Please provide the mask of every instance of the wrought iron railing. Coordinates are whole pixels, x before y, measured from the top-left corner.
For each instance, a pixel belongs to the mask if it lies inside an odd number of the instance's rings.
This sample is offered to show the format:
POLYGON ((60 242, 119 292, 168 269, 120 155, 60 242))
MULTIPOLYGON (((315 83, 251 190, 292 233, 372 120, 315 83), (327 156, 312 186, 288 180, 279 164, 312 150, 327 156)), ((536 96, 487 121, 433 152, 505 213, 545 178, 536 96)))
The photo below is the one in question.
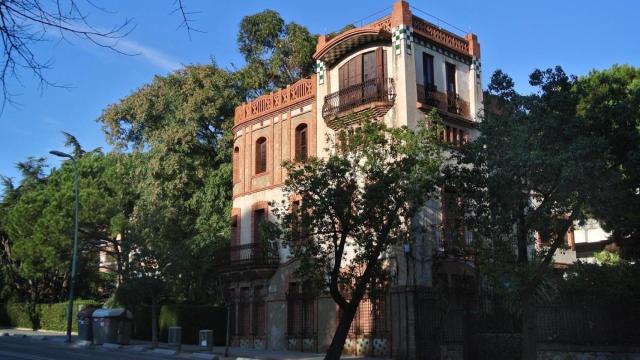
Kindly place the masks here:
POLYGON ((447 93, 439 92, 435 85, 427 85, 417 84, 417 98, 419 102, 437 108, 437 109, 461 116, 466 118, 470 118, 470 114, 469 103, 461 99, 459 95, 455 93, 447 93))
POLYGON ((355 85, 350 86, 325 96, 322 112, 324 119, 335 117, 342 112, 354 109, 359 106, 378 101, 385 102, 392 104, 396 96, 393 78, 387 78, 382 80, 375 79, 371 79, 355 85))
POLYGON ((258 266, 273 267, 279 265, 279 255, 277 249, 273 243, 252 243, 235 246, 225 247, 215 252, 214 257, 214 264, 216 268, 227 268, 232 269, 240 267, 254 267, 258 266))

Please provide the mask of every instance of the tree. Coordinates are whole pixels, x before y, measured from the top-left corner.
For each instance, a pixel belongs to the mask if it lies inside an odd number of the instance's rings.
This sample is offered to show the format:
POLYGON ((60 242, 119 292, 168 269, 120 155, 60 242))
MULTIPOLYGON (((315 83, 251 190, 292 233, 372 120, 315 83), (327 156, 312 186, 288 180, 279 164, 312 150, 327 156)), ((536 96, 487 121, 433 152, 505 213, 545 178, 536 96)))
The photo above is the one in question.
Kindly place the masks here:
MULTIPOLYGON (((29 72, 44 86, 67 86, 50 82, 44 73, 51 68, 53 63, 52 59, 43 59, 38 55, 36 50, 39 44, 50 40, 52 32, 62 40, 67 40, 68 37, 76 38, 102 48, 106 48, 121 54, 129 55, 119 49, 118 41, 129 34, 135 27, 131 19, 126 19, 110 28, 104 29, 95 26, 89 22, 89 10, 98 10, 108 14, 112 12, 97 5, 92 0, 58 0, 54 1, 30 0, 5 0, 0 3, 0 36, 3 48, 3 59, 0 72, 0 85, 2 89, 2 106, 8 101, 11 102, 14 95, 9 88, 8 80, 19 79, 24 71, 29 72)), ((190 37, 191 31, 198 31, 192 26, 194 12, 186 10, 182 0, 176 0, 174 12, 180 15, 181 21, 180 28, 185 28, 190 37)))
POLYGON ((285 23, 278 13, 272 10, 267 10, 250 16, 245 16, 241 21, 237 39, 240 53, 244 56, 246 64, 240 71, 243 75, 250 97, 255 97, 278 88, 282 88, 312 74, 315 65, 312 56, 315 51, 316 39, 305 27, 295 23, 285 23))
POLYGON ((117 51, 117 40, 128 34, 132 29, 131 21, 127 18, 120 24, 106 30, 96 28, 89 23, 86 11, 87 7, 101 9, 90 1, 60 0, 49 2, 38 0, 8 0, 0 2, 0 36, 3 47, 3 60, 0 73, 0 82, 2 89, 3 106, 6 101, 11 101, 12 94, 8 86, 8 81, 12 78, 19 78, 23 70, 29 71, 43 85, 55 85, 47 80, 44 72, 51 67, 51 60, 41 60, 34 50, 40 42, 48 41, 47 34, 55 32, 63 39, 68 36, 73 36, 96 45, 117 51))
POLYGON ((594 217, 598 219, 604 228, 612 233, 611 239, 620 244, 624 256, 637 259, 640 255, 640 193, 637 188, 640 183, 640 69, 625 65, 615 65, 609 69, 599 71, 595 70, 577 80, 574 90, 579 99, 577 106, 577 113, 585 127, 586 136, 604 142, 603 156, 609 170, 608 177, 599 182, 596 187, 591 189, 592 195, 589 208, 594 217))
POLYGON ((361 300, 367 293, 372 294, 384 286, 388 273, 386 258, 395 245, 411 241, 411 227, 408 220, 434 192, 443 155, 434 131, 423 126, 415 132, 405 128, 388 128, 382 123, 366 121, 354 129, 340 131, 337 136, 337 143, 327 158, 311 158, 302 163, 285 163, 288 175, 284 187, 285 199, 276 212, 280 224, 270 224, 274 237, 282 237, 299 263, 297 274, 302 280, 316 285, 307 288, 327 289, 340 309, 339 323, 325 359, 339 359, 351 324, 361 300))
POLYGON ((151 312, 151 322, 152 346, 156 349, 159 340, 158 331, 158 320, 160 305, 166 293, 166 285, 162 280, 153 276, 143 275, 131 279, 123 286, 119 288, 116 293, 116 297, 117 301, 131 308, 141 304, 146 304, 150 306, 151 312))
POLYGON ((154 80, 105 110, 99 120, 103 125, 109 140, 117 149, 133 148, 132 176, 138 196, 133 206, 130 227, 138 247, 146 249, 147 262, 157 263, 169 290, 176 298, 202 302, 211 297, 210 288, 214 285, 210 257, 216 247, 229 241, 230 227, 228 220, 231 206, 230 131, 234 109, 243 97, 243 89, 239 75, 219 68, 213 64, 205 66, 190 66, 164 77, 156 76, 154 80))
POLYGON ((574 89, 577 79, 565 74, 560 67, 543 71, 537 70, 530 75, 530 84, 538 88, 538 92, 525 96, 516 93, 511 78, 499 71, 494 74, 485 99, 485 117, 479 128, 481 134, 477 140, 464 147, 455 155, 456 163, 448 169, 449 181, 462 192, 468 216, 467 223, 488 241, 489 255, 485 260, 484 269, 498 270, 491 285, 498 288, 508 286, 514 291, 523 308, 523 359, 535 359, 535 305, 543 292, 544 278, 557 249, 564 246, 564 236, 573 223, 588 218, 587 205, 592 191, 610 176, 602 156, 606 146, 605 142, 586 133, 584 124, 577 114, 578 98, 574 89), (531 258, 529 251, 536 233, 539 239, 539 252, 531 258))

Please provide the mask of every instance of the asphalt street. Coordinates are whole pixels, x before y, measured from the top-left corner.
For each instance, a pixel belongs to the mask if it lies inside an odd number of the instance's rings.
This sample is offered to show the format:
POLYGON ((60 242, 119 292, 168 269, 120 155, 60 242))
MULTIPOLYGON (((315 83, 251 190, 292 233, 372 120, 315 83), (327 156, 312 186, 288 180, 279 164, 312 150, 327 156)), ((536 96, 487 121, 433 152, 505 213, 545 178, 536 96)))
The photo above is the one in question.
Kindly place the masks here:
POLYGON ((2 336, 0 339, 0 360, 101 360, 105 359, 132 360, 157 359, 176 359, 176 356, 166 356, 145 352, 132 352, 124 350, 110 350, 95 346, 80 347, 50 340, 40 340, 28 337, 25 338, 17 336, 2 336))

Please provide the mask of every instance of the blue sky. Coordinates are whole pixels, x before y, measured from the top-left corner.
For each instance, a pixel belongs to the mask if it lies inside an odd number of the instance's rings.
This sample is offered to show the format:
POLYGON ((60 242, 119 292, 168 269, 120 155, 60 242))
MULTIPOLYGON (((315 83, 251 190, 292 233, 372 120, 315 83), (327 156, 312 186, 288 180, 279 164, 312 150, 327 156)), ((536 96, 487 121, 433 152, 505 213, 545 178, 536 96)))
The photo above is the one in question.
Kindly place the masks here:
MULTIPOLYGON (((0 174, 17 178, 15 163, 31 156, 48 156, 53 167, 59 163, 48 155, 49 150, 63 147, 62 130, 74 134, 86 148, 107 147, 100 125, 95 120, 106 106, 117 101, 151 80, 155 74, 163 75, 185 64, 210 62, 213 57, 220 66, 243 65, 236 46, 237 27, 242 17, 269 8, 276 10, 288 21, 294 21, 306 26, 314 33, 328 33, 384 9, 389 12, 394 0, 256 1, 223 1, 185 0, 188 10, 199 12, 193 16, 194 26, 204 33, 192 33, 190 40, 185 30, 178 29, 180 16, 171 13, 175 6, 173 0, 114 0, 101 2, 113 12, 107 14, 91 9, 89 21, 96 26, 107 27, 132 17, 137 28, 120 43, 122 49, 141 54, 137 56, 125 56, 78 41, 64 42, 54 41, 38 45, 36 49, 43 59, 52 58, 56 61, 46 77, 53 82, 71 85, 70 89, 50 88, 41 89, 28 73, 23 73, 22 87, 13 81, 13 91, 21 94, 14 99, 21 104, 18 108, 8 106, 0 118, 0 174)), ((567 72, 582 76, 592 69, 604 69, 616 63, 640 66, 640 42, 637 35, 637 16, 640 12, 640 2, 635 0, 600 1, 590 0, 545 0, 529 1, 485 0, 461 0, 439 1, 414 0, 409 4, 467 31, 477 33, 481 44, 484 84, 495 69, 501 68, 513 77, 520 91, 529 91, 527 76, 533 69, 562 65, 567 72)), ((437 20, 414 10, 417 15, 437 24, 437 20)))

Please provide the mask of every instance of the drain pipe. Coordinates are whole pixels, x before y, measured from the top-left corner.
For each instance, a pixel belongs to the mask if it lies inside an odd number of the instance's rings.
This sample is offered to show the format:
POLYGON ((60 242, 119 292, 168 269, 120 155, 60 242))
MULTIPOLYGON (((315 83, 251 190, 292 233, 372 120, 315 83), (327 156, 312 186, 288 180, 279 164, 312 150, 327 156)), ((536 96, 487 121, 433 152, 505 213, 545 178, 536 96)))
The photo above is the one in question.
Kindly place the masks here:
POLYGON ((406 269, 405 290, 404 296, 405 300, 405 358, 409 359, 409 307, 408 302, 409 280, 409 274, 410 270, 409 263, 409 256, 411 249, 410 244, 407 243, 403 245, 406 269))

